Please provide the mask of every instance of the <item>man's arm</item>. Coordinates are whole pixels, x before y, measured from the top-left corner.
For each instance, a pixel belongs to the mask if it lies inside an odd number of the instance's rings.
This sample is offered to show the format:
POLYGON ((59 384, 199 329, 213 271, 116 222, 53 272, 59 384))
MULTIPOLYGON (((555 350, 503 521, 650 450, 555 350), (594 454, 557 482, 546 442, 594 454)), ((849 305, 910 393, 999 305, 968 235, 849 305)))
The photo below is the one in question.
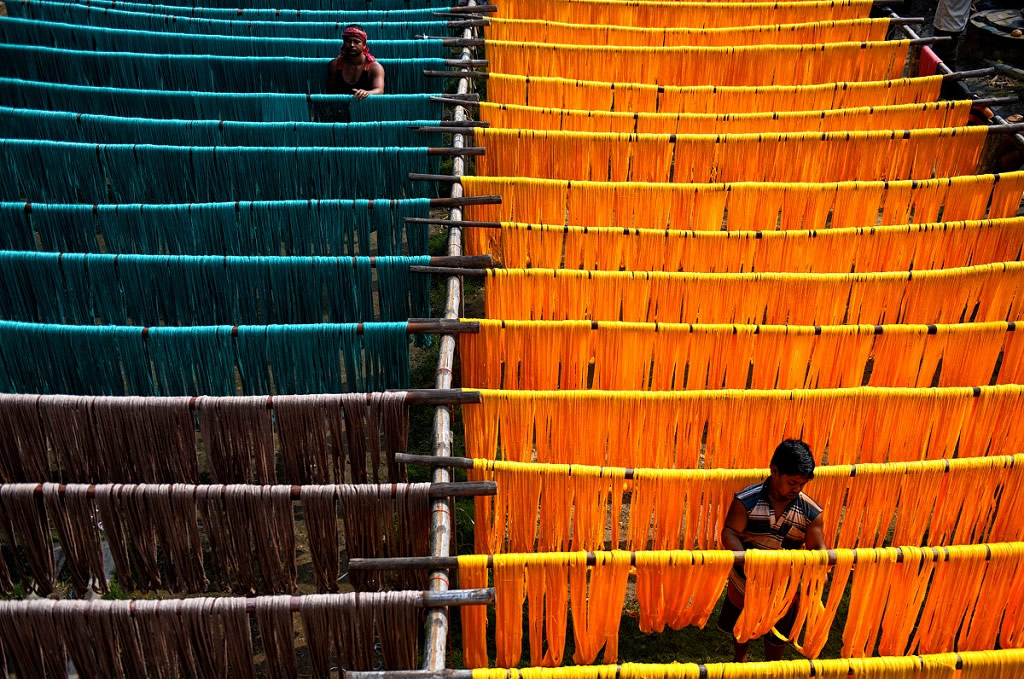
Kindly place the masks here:
POLYGON ((811 522, 806 531, 804 545, 807 549, 816 550, 821 550, 826 549, 826 545, 823 533, 823 514, 819 513, 817 517, 811 522))
POLYGON ((747 513, 743 504, 734 497, 726 518, 721 534, 721 542, 724 549, 735 551, 744 551, 745 548, 740 537, 747 525, 747 513))
POLYGON ((368 90, 356 90, 353 95, 355 100, 361 100, 372 94, 383 94, 385 90, 385 71, 383 67, 380 63, 375 61, 369 66, 369 72, 372 78, 372 89, 368 90))

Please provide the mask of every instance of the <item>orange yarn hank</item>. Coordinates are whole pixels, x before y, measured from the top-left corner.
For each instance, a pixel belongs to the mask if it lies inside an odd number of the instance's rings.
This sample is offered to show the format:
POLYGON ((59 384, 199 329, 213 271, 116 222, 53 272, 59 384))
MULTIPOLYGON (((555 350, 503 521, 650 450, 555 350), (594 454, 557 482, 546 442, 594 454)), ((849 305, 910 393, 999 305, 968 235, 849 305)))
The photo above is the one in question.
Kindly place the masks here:
POLYGON ((476 143, 486 149, 486 154, 477 158, 477 173, 486 176, 518 176, 588 181, 633 182, 786 182, 927 179, 975 173, 987 133, 985 126, 910 130, 883 130, 850 132, 702 135, 632 134, 516 129, 478 128, 475 132, 476 143))
MULTIPOLYGON (((812 183, 753 183, 707 184, 584 182, 516 177, 463 177, 462 184, 466 196, 503 195, 502 205, 468 206, 466 218, 476 220, 582 226, 713 231, 724 229, 732 231, 821 229, 979 219, 1016 217, 1024 189, 1024 171, 994 175, 963 176, 919 181, 812 183)), ((465 229, 468 249, 475 253, 488 252, 486 241, 499 237, 490 229, 465 229)))
POLYGON ((626 82, 610 82, 520 75, 496 72, 492 67, 488 79, 488 102, 564 109, 614 111, 716 114, 726 112, 737 114, 757 112, 770 113, 933 102, 938 99, 942 81, 942 76, 934 76, 877 81, 834 82, 808 85, 724 86, 713 85, 693 86, 671 86, 626 82))
MULTIPOLYGON (((497 495, 485 498, 488 521, 478 512, 474 532, 478 553, 550 552, 605 549, 607 530, 610 526, 611 547, 635 550, 716 549, 732 497, 737 492, 768 477, 768 469, 633 469, 630 485, 631 500, 628 513, 623 515, 626 469, 609 467, 479 460, 474 461, 480 479, 497 482, 497 495)), ((1024 540, 1024 522, 1019 519, 1024 501, 1024 455, 871 464, 818 466, 809 492, 824 508, 824 534, 828 547, 881 547, 891 525, 893 545, 941 545, 1024 540), (935 498, 935 502, 919 502, 922 497, 935 498)))
POLYGON ((937 325, 838 325, 828 326, 660 324, 576 321, 509 321, 467 319, 480 325, 480 333, 466 333, 459 338, 463 386, 469 388, 552 390, 633 390, 774 389, 829 388, 865 386, 898 387, 965 386, 988 384, 995 374, 997 384, 1024 383, 1024 339, 1014 325, 1002 322, 937 325))
POLYGON ((744 113, 663 113, 608 112, 579 109, 545 108, 512 104, 480 102, 480 117, 496 128, 542 129, 609 133, 676 134, 725 134, 798 132, 809 131, 854 131, 896 129, 937 128, 966 125, 971 105, 968 100, 912 104, 784 112, 744 113))
MULTIPOLYGON (((598 270, 670 271, 710 272, 779 271, 814 273, 892 271, 957 267, 1013 260, 1020 254, 1024 238, 1024 217, 995 220, 952 221, 939 223, 807 230, 727 231, 690 231, 505 223, 497 230, 489 230, 483 242, 489 254, 507 268, 556 268, 598 270)), ((872 208, 874 196, 870 196, 863 206, 853 206, 860 211, 872 208)), ((775 227, 773 215, 764 222, 769 229, 775 227)), ((481 240, 473 238, 475 248, 481 240)))
POLYGON ((1016 384, 986 387, 957 387, 912 389, 871 387, 780 391, 740 390, 658 392, 642 391, 481 391, 482 403, 463 406, 468 457, 497 460, 499 451, 503 460, 586 464, 600 466, 670 468, 751 468, 763 464, 764 451, 750 444, 801 436, 818 456, 828 449, 828 464, 917 460, 983 456, 1024 449, 1024 419, 1014 416, 1024 405, 1024 387, 1016 384), (898 425, 914 421, 914 428, 898 425))
POLYGON ((871 0, 803 1, 782 3, 772 2, 700 2, 605 0, 519 0, 515 3, 501 6, 498 16, 502 18, 521 19, 537 19, 582 24, 638 26, 644 27, 664 25, 706 28, 726 26, 739 26, 866 18, 872 7, 871 0))
POLYGON ((884 41, 890 22, 887 18, 835 20, 799 23, 740 26, 717 28, 672 27, 640 27, 557 22, 548 20, 510 19, 493 17, 487 27, 487 37, 494 40, 526 42, 545 42, 582 45, 643 45, 653 47, 686 46, 719 46, 736 45, 822 43, 831 42, 884 41))
POLYGON ((695 85, 749 86, 760 85, 801 85, 836 82, 840 80, 863 81, 891 79, 902 76, 910 44, 909 40, 816 44, 689 47, 616 46, 614 59, 602 59, 607 53, 607 46, 502 41, 487 39, 486 46, 489 67, 500 73, 517 73, 530 76, 590 79, 598 75, 614 82, 640 82, 674 86, 695 85))
MULTIPOLYGON (((843 657, 870 655, 877 645, 881 653, 971 651, 996 645, 1010 647, 1023 623, 1003 613, 1013 611, 1017 578, 1024 574, 1024 542, 921 549, 916 547, 837 550, 829 597, 821 602, 829 568, 825 551, 785 550, 766 552, 747 550, 744 563, 747 585, 744 608, 733 633, 742 641, 769 632, 794 601, 799 606, 793 639, 803 634, 802 651, 812 657, 821 651, 848 579, 852 579, 849 614, 844 632, 843 657)), ((523 584, 527 567, 550 568, 567 577, 576 645, 574 663, 592 663, 603 646, 605 662, 615 662, 619 623, 632 558, 636 563, 638 599, 644 623, 655 626, 675 617, 681 622, 703 623, 721 592, 734 555, 730 552, 696 553, 654 553, 595 552, 593 566, 586 565, 586 552, 493 556, 497 601, 510 600, 510 605, 497 609, 495 636, 499 649, 498 665, 516 666, 521 655, 523 584), (658 578, 664 578, 683 591, 665 591, 657 588, 658 578)), ((542 606, 530 606, 529 618, 544 614, 542 606)), ((460 571, 464 560, 474 564, 480 557, 460 557, 460 571)), ((464 638, 480 639, 478 629, 464 638)))
POLYGON ((1018 291, 1024 290, 1024 262, 1007 262, 951 269, 847 274, 757 273, 705 273, 523 269, 487 269, 485 313, 488 318, 512 320, 578 320, 685 323, 751 323, 815 325, 849 323, 951 323, 973 313, 976 321, 1021 320, 1023 300, 1018 291))

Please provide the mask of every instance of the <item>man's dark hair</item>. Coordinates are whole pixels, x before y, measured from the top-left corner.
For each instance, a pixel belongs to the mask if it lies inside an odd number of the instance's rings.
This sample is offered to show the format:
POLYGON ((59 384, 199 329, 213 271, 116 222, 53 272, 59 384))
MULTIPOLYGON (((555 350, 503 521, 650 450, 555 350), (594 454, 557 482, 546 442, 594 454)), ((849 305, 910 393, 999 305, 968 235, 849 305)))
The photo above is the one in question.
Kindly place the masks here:
POLYGON ((776 468, 781 475, 797 475, 812 479, 814 475, 815 462, 811 450, 805 442, 799 439, 787 439, 780 443, 772 456, 770 464, 776 468))

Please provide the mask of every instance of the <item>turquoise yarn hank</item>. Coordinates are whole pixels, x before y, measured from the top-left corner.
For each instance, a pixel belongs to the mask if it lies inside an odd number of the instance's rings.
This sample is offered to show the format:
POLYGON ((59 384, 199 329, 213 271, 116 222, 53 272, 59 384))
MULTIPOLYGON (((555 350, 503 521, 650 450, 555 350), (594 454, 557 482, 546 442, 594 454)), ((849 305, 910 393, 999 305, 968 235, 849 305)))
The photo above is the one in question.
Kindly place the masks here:
POLYGON ((438 126, 438 120, 381 121, 348 123, 290 122, 265 123, 224 120, 188 120, 114 116, 0 106, 0 119, 4 120, 4 134, 9 138, 98 143, 123 143, 170 144, 190 146, 287 146, 291 147, 334 146, 402 146, 417 147, 442 145, 442 135, 438 133, 425 134, 416 130, 415 126, 438 126))
POLYGON ((364 325, 363 340, 365 366, 365 385, 354 390, 359 391, 376 391, 385 389, 388 384, 398 384, 407 385, 410 379, 409 366, 408 339, 406 335, 407 323, 378 323, 364 325))
MULTIPOLYGON (((338 54, 339 39, 311 39, 307 38, 218 35, 170 32, 167 28, 163 30, 138 30, 82 25, 0 16, 0 40, 10 43, 83 50, 90 49, 106 52, 185 54, 202 54, 247 57, 294 57, 329 60, 338 54)), ((376 56, 385 60, 446 57, 447 49, 440 40, 393 40, 371 39, 370 46, 376 56)))
MULTIPOLYGON (((143 83, 153 89, 222 92, 274 92, 312 94, 324 93, 326 86, 326 67, 333 54, 320 58, 229 56, 198 54, 162 54, 77 50, 0 43, 0 76, 46 81, 58 78, 64 83, 113 87, 135 87, 143 83)), ((437 82, 424 76, 423 69, 438 70, 446 68, 443 58, 380 59, 388 74, 388 91, 392 93, 419 93, 433 91, 439 86, 437 82)))
POLYGON ((0 282, 8 294, 0 297, 0 318, 43 323, 101 323, 127 325, 249 324, 390 321, 429 316, 429 274, 410 274, 408 266, 428 263, 429 257, 384 257, 375 275, 368 257, 253 257, 79 254, 0 251, 0 282))
POLYGON ((149 360, 154 367, 155 379, 155 395, 169 396, 192 395, 233 395, 237 393, 235 378, 236 353, 231 326, 205 326, 207 327, 149 328, 143 342, 149 360))
POLYGON ((164 396, 293 394, 399 389, 409 386, 408 342, 405 323, 363 323, 361 335, 356 324, 321 324, 266 326, 203 326, 180 328, 147 328, 112 326, 55 325, 0 321, 0 390, 9 393, 60 393, 67 394, 164 396))
MULTIPOLYGON (((418 0, 414 3, 407 0, 365 0, 360 2, 360 6, 373 8, 378 11, 384 11, 407 9, 411 3, 422 7, 441 8, 451 6, 451 0, 418 0)), ((288 3, 288 11, 305 10, 323 11, 336 9, 337 3, 330 0, 300 0, 302 1, 288 3)), ((280 0, 258 0, 249 4, 250 7, 270 9, 280 7, 280 0)), ((211 7, 231 8, 237 4, 237 0, 211 0, 204 5, 211 7)), ((165 0, 164 4, 174 6, 174 5, 189 6, 195 4, 193 0, 165 0)))
MULTIPOLYGON (((240 21, 223 18, 197 18, 142 11, 130 11, 72 3, 44 2, 24 2, 16 0, 6 4, 10 17, 123 29, 159 31, 169 29, 176 33, 191 33, 207 35, 227 35, 261 37, 289 37, 315 39, 334 39, 339 45, 346 21, 240 21)), ((446 21, 427 18, 421 21, 357 21, 368 33, 373 40, 406 39, 416 35, 446 36, 451 32, 446 21)))
MULTIPOLYGON (((278 9, 275 2, 273 8, 236 8, 228 5, 215 7, 183 3, 179 5, 150 3, 124 2, 117 0, 90 0, 88 5, 100 8, 115 8, 137 12, 146 12, 178 16, 215 18, 233 20, 244 23, 250 21, 274 21, 278 22, 301 21, 349 23, 414 21, 432 19, 439 6, 387 9, 373 5, 374 9, 355 10, 339 9, 333 6, 325 10, 313 10, 301 8, 286 10, 278 9)), ((64 4, 37 0, 8 0, 7 4, 9 13, 13 5, 24 6, 64 4)), ((15 10, 15 15, 22 16, 25 10, 15 10)))
POLYGON ((9 393, 87 394, 94 395, 155 395, 155 387, 143 343, 142 328, 105 326, 69 326, 0 321, 0 390, 9 393))
POLYGON ((375 262, 376 266, 381 310, 381 319, 387 321, 400 321, 412 318, 425 318, 430 316, 430 279, 428 275, 410 272, 409 267, 413 265, 427 266, 430 262, 430 256, 416 258, 396 257, 377 257, 375 262))
MULTIPOLYGON (((327 10, 297 9, 286 11, 276 8, 262 8, 206 7, 189 4, 174 5, 143 2, 122 2, 118 0, 89 0, 89 6, 99 9, 121 9, 129 11, 235 20, 240 23, 255 22, 325 22, 345 24, 360 24, 370 22, 414 22, 432 19, 438 7, 421 7, 394 9, 338 9, 334 7, 327 10)), ((16 16, 23 16, 41 5, 65 5, 69 4, 44 0, 7 0, 7 11, 16 16)))
POLYGON ((37 250, 36 237, 41 251, 135 254, 195 254, 218 253, 247 256, 301 255, 368 256, 371 252, 371 233, 377 234, 377 251, 382 255, 425 255, 428 250, 429 232, 425 225, 404 223, 407 217, 429 217, 429 199, 377 200, 348 200, 196 203, 188 204, 137 204, 91 205, 9 202, 0 204, 0 250, 37 250))
POLYGON ((383 193, 397 198, 430 196, 429 183, 408 181, 408 172, 429 172, 438 167, 438 156, 430 156, 426 147, 207 147, 57 142, 0 138, 0 160, 9 173, 9 180, 0 187, 0 199, 57 202, 208 202, 230 200, 285 200, 299 198, 369 198, 383 193))
POLYGON ((198 92, 73 85, 12 78, 0 78, 0 101, 28 108, 130 117, 191 120, 209 119, 242 122, 305 122, 322 119, 321 113, 326 111, 332 115, 326 122, 366 122, 422 120, 439 120, 443 112, 441 103, 429 101, 432 94, 380 94, 355 103, 350 95, 308 95, 303 94, 198 92))

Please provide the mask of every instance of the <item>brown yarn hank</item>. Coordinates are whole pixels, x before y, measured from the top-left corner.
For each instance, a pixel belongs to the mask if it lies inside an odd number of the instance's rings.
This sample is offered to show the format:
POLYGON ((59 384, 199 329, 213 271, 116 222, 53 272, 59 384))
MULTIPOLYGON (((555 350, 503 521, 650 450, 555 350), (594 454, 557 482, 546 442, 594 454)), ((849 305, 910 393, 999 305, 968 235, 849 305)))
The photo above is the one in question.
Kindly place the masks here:
POLYGON ((196 402, 203 442, 211 478, 216 483, 256 483, 265 484, 276 483, 273 421, 272 414, 267 407, 267 396, 226 398, 210 397, 199 397, 196 402))
MULTIPOLYGON (((116 601, 92 601, 39 599, 28 601, 0 601, 0 643, 8 665, 20 677, 66 676, 69 656, 82 677, 148 677, 168 679, 184 676, 218 679, 252 679, 255 675, 251 630, 244 597, 200 597, 185 599, 116 601)), ((389 670, 414 669, 418 658, 419 610, 423 600, 423 592, 386 592, 301 596, 298 606, 308 642, 314 678, 329 677, 333 665, 349 670, 373 670, 376 663, 375 644, 379 640, 383 667, 389 670)), ((274 596, 255 599, 257 623, 267 661, 267 676, 296 676, 291 596, 274 596)))
POLYGON ((122 603, 132 604, 134 611, 134 622, 139 634, 142 656, 145 660, 146 676, 155 679, 176 679, 182 675, 179 665, 179 640, 183 627, 174 611, 169 611, 169 606, 176 605, 176 600, 136 600, 122 603))
POLYGON ((295 642, 293 614, 290 610, 291 596, 260 597, 255 600, 255 613, 264 655, 266 659, 266 677, 293 677, 297 675, 297 666, 295 652, 295 642))
POLYGON ((60 481, 67 483, 199 483, 205 467, 215 483, 276 483, 275 421, 286 482, 300 484, 381 481, 380 466, 383 461, 390 482, 405 481, 403 468, 394 463, 394 453, 407 450, 409 423, 404 391, 366 394, 339 394, 273 397, 274 410, 268 409, 269 397, 140 397, 20 394, 0 394, 0 480, 7 483, 60 481))
POLYGON ((95 504, 88 496, 88 486, 81 484, 68 486, 65 493, 60 493, 58 484, 46 483, 42 488, 44 507, 57 532, 66 557, 66 563, 75 593, 82 597, 91 587, 105 593, 107 586, 103 565, 103 557, 99 534, 98 515, 95 504))
POLYGON ((324 399, 317 395, 290 395, 274 397, 274 415, 280 442, 285 482, 302 485, 318 483, 329 483, 332 469, 336 470, 340 467, 336 460, 337 452, 328 436, 329 428, 325 414, 324 399))
MULTIPOLYGON (((35 619, 39 614, 35 614, 30 618, 21 612, 20 602, 0 600, 0 648, 3 648, 4 658, 8 671, 19 677, 45 677, 46 665, 44 658, 44 640, 36 635, 39 624, 35 619)), ((59 637, 51 635, 50 640, 51 646, 59 642, 59 637)))
POLYGON ((217 577, 219 588, 242 594, 254 594, 257 590, 250 543, 251 539, 248 525, 247 508, 236 496, 244 486, 230 486, 212 485, 198 487, 196 491, 198 506, 213 561, 213 570, 217 577))
MULTIPOLYGON (((408 407, 406 403, 406 391, 375 393, 371 395, 369 421, 372 425, 370 437, 371 445, 376 444, 379 449, 381 442, 380 433, 383 432, 383 450, 389 480, 393 482, 407 482, 405 466, 396 464, 395 453, 405 453, 408 449, 409 420, 408 407)), ((380 451, 373 458, 379 459, 380 451)))
MULTIPOLYGON (((119 473, 119 470, 110 470, 103 461, 105 457, 98 446, 99 437, 95 430, 92 412, 92 399, 69 396, 54 396, 49 398, 40 398, 38 416, 51 447, 57 469, 61 478, 83 482, 96 482, 109 479, 109 473, 119 473)), ((45 479, 32 480, 51 480, 48 474, 45 479)))
POLYGON ((415 592, 385 592, 374 605, 376 610, 375 615, 377 633, 381 643, 384 670, 396 670, 413 669, 417 666, 419 651, 418 647, 420 624, 420 614, 418 608, 422 599, 422 594, 415 592))
POLYGON ((275 593, 292 592, 296 590, 295 541, 294 515, 290 487, 278 485, 259 487, 250 486, 244 489, 252 533, 254 537, 258 563, 267 591, 275 593))
POLYGON ((113 630, 107 623, 110 617, 106 611, 101 611, 109 602, 100 601, 94 606, 89 602, 78 600, 66 601, 61 607, 54 609, 52 620, 57 632, 56 636, 60 639, 78 674, 83 679, 98 679, 121 676, 120 663, 116 661, 116 639, 113 635, 113 630), (88 625, 82 623, 88 613, 90 616, 88 625))
POLYGON ((375 644, 379 639, 384 669, 414 669, 417 663, 420 620, 418 609, 422 604, 423 592, 355 592, 336 595, 315 595, 303 597, 300 602, 300 612, 309 646, 314 678, 327 677, 333 661, 342 669, 352 671, 369 671, 376 668, 375 644))
POLYGON ((311 595, 300 598, 299 614, 301 618, 309 652, 312 679, 326 679, 330 676, 331 660, 334 655, 334 650, 337 646, 331 634, 331 627, 329 617, 331 595, 311 595))
MULTIPOLYGON (((418 556, 429 556, 430 484, 339 485, 337 490, 345 527, 346 549, 349 558, 364 558, 418 556)), ((400 571, 389 575, 382 571, 353 571, 349 576, 355 588, 362 591, 383 589, 388 586, 404 589, 423 589, 426 583, 427 572, 421 569, 400 571)))
POLYGON ((0 394, 0 479, 5 483, 12 483, 50 480, 50 467, 46 439, 37 411, 38 396, 22 394, 0 394))
POLYGON ((188 398, 141 397, 107 398, 100 397, 92 400, 92 419, 102 466, 96 482, 165 483, 195 483, 199 481, 198 459, 195 443, 195 425, 188 398))
POLYGON ((133 574, 128 532, 125 524, 122 520, 123 515, 119 495, 115 491, 116 486, 105 485, 96 487, 95 494, 95 500, 102 523, 104 537, 107 543, 116 572, 118 581, 124 590, 131 591, 138 589, 135 578, 133 574))
POLYGON ((26 561, 34 579, 34 589, 25 578, 19 578, 27 590, 34 590, 41 594, 49 594, 54 588, 56 576, 54 555, 45 508, 41 497, 37 497, 35 493, 36 484, 9 484, 0 486, 0 515, 6 516, 8 520, 4 522, 8 545, 10 549, 20 546, 24 553, 26 561))
POLYGON ((303 486, 300 491, 303 515, 307 533, 316 585, 319 592, 336 592, 338 588, 339 565, 338 516, 336 501, 336 485, 321 485, 319 486, 303 486))
POLYGON ((149 518, 154 524, 163 556, 166 588, 172 592, 203 592, 208 585, 203 564, 203 554, 198 525, 198 514, 193 486, 182 484, 153 486, 140 485, 149 514, 149 518))

